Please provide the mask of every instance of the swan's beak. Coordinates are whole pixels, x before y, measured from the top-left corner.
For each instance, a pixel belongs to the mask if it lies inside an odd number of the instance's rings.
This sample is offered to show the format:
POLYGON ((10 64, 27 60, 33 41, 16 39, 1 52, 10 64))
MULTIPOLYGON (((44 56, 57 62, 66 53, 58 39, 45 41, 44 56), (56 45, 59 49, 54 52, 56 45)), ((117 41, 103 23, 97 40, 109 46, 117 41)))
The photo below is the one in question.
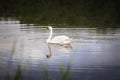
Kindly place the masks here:
POLYGON ((44 30, 49 31, 48 27, 44 30))

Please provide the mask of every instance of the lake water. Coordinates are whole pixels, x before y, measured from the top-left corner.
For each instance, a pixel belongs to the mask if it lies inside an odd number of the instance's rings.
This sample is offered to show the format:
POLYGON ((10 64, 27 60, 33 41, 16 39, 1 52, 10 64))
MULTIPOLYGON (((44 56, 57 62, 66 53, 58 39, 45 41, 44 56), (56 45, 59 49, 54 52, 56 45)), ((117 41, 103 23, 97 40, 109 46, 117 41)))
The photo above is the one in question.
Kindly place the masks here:
POLYGON ((45 27, 46 26, 36 26, 32 25, 28 26, 24 24, 19 24, 19 21, 6 21, 2 20, 4 21, 0 21, 0 79, 5 79, 8 74, 12 79, 16 73, 18 66, 20 66, 23 78, 29 80, 28 78, 35 80, 45 79, 44 74, 46 70, 49 75, 52 79, 56 80, 61 79, 59 75, 62 69, 65 70, 70 67, 70 69, 68 73, 65 74, 70 74, 73 80, 120 80, 120 28, 114 29, 108 28, 110 29, 106 29, 86 28, 52 28, 54 29, 53 36, 62 35, 66 35, 72 37, 72 41, 71 45, 66 46, 56 45, 52 45, 54 44, 48 45, 46 42, 47 37, 48 39, 49 32, 46 32, 45 27))

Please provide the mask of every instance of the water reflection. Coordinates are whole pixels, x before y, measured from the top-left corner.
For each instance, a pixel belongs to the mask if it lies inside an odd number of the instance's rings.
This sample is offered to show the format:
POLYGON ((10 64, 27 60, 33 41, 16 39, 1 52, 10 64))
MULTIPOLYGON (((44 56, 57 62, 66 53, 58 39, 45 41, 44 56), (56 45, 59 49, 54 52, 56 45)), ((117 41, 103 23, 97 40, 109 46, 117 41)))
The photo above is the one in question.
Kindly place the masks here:
POLYGON ((53 48, 57 50, 61 50, 65 52, 69 52, 72 48, 73 47, 69 44, 70 45, 65 45, 53 44, 47 44, 48 46, 49 52, 50 53, 46 55, 47 58, 51 58, 52 56, 52 48, 53 48))
POLYGON ((50 54, 46 55, 47 58, 51 58, 52 56, 52 51, 50 45, 48 43, 49 53, 50 54))
POLYGON ((70 66, 71 67, 70 72, 72 72, 72 76, 74 76, 74 80, 84 80, 85 76, 90 76, 92 80, 98 80, 98 78, 96 77, 102 76, 102 80, 111 80, 111 78, 108 78, 108 74, 110 77, 114 75, 112 80, 119 80, 120 72, 120 62, 119 64, 120 58, 120 28, 114 29, 114 30, 110 28, 105 30, 101 30, 94 28, 55 28, 53 36, 60 35, 68 35, 72 37, 73 39, 71 45, 68 46, 64 45, 65 46, 58 45, 48 44, 47 45, 46 40, 48 36, 45 30, 44 26, 39 26, 37 27, 33 25, 29 26, 24 25, 20 24, 7 23, 7 25, 5 21, 0 22, 0 76, 3 76, 7 74, 7 72, 11 72, 10 75, 12 77, 15 72, 17 65, 20 65, 23 71, 23 76, 25 75, 24 73, 27 73, 31 72, 35 74, 34 75, 32 74, 33 77, 40 76, 36 74, 39 69, 43 70, 46 66, 47 67, 49 72, 51 72, 54 78, 57 75, 53 75, 53 74, 57 74, 59 64, 61 64, 64 69, 66 69, 67 64, 71 61, 70 66))

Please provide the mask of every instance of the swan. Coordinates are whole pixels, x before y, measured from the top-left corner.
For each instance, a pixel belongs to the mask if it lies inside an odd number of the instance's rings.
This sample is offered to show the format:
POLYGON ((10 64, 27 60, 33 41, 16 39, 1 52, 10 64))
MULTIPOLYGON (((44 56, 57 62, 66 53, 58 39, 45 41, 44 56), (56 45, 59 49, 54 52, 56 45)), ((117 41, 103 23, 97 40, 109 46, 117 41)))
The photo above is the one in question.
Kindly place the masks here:
POLYGON ((47 40, 45 41, 48 43, 54 44, 67 45, 71 43, 72 38, 64 35, 56 36, 53 38, 52 39, 53 29, 50 25, 49 27, 48 25, 47 30, 50 30, 49 36, 47 40))

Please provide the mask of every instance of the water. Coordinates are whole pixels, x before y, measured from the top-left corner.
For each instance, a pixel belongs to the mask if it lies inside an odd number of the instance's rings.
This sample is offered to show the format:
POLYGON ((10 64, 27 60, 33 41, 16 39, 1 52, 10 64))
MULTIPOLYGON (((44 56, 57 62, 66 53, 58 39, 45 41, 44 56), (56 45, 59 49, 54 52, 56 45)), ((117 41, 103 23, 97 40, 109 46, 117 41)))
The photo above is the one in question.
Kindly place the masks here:
POLYGON ((71 45, 67 46, 53 45, 48 45, 46 42, 47 37, 48 39, 49 32, 46 32, 45 27, 46 26, 36 26, 32 25, 28 26, 24 24, 18 24, 21 22, 13 20, 9 20, 11 21, 0 21, 0 73, 1 79, 5 79, 8 73, 10 77, 13 77, 16 73, 19 64, 22 74, 23 72, 24 79, 28 79, 28 77, 39 80, 39 78, 44 79, 43 74, 46 69, 52 78, 52 79, 56 79, 59 77, 60 69, 60 68, 67 69, 70 64, 70 74, 74 80, 120 80, 120 51, 120 28, 114 29, 108 28, 110 29, 101 30, 94 28, 54 28, 54 31, 53 36, 60 35, 64 34, 73 38, 71 45))

